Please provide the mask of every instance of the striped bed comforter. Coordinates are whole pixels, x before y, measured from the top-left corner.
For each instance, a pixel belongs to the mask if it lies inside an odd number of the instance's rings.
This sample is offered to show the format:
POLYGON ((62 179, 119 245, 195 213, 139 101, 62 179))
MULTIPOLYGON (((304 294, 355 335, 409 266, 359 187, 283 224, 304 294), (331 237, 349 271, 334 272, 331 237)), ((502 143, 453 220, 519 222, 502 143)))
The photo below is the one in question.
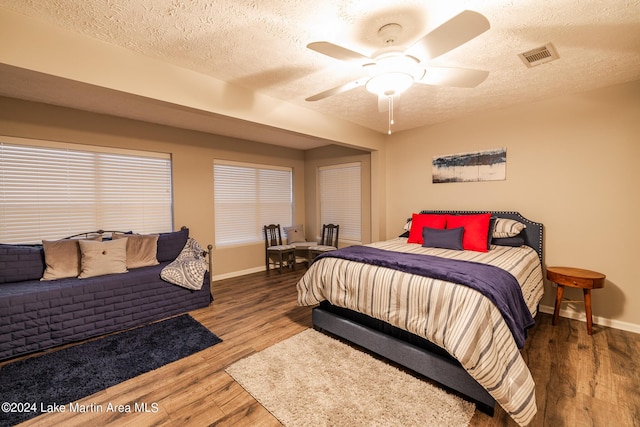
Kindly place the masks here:
MULTIPOLYGON (((363 313, 430 340, 446 350, 484 387, 518 424, 527 425, 537 411, 533 379, 499 310, 485 297, 473 289, 453 283, 346 260, 328 257, 313 263, 297 285, 299 305, 314 305, 326 299, 334 305, 363 313)), ((542 268, 536 252, 530 248, 494 246, 487 253, 430 248, 424 248, 416 244, 406 244, 406 237, 374 243, 369 246, 392 251, 424 254, 490 264, 510 272, 520 283, 527 306, 534 317, 543 292, 542 268)))

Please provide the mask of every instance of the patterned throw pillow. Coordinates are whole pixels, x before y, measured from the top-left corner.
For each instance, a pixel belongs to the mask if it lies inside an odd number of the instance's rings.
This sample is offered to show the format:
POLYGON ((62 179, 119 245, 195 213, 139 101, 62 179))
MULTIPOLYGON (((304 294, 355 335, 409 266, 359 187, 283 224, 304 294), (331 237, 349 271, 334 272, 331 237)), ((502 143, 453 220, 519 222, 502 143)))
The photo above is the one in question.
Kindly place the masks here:
POLYGON ((164 280, 170 283, 190 289, 197 290, 201 289, 207 268, 207 262, 202 248, 193 237, 188 239, 183 249, 175 260, 162 269, 160 277, 164 280))

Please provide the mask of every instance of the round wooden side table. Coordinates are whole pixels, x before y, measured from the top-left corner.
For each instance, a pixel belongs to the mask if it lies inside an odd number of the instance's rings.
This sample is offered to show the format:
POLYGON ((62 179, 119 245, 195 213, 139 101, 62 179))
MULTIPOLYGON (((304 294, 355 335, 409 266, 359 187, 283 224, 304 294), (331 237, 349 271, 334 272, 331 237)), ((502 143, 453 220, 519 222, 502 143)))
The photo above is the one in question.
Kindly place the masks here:
POLYGON ((566 286, 583 289, 586 319, 587 323, 587 331, 588 335, 592 335, 592 320, 591 297, 591 290, 604 287, 605 275, 601 273, 584 269, 568 267, 547 267, 547 279, 557 284, 556 300, 552 324, 556 325, 558 318, 561 304, 563 301, 564 286, 566 286))

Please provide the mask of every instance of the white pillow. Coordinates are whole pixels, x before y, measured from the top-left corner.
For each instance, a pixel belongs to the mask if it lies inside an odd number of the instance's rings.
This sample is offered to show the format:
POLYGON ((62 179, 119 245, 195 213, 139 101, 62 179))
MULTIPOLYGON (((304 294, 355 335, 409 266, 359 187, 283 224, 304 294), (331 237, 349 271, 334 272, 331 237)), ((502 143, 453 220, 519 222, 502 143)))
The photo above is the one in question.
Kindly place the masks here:
POLYGON ((285 231, 288 244, 300 242, 305 242, 306 240, 304 232, 304 225, 297 225, 290 227, 284 227, 284 231, 285 231))

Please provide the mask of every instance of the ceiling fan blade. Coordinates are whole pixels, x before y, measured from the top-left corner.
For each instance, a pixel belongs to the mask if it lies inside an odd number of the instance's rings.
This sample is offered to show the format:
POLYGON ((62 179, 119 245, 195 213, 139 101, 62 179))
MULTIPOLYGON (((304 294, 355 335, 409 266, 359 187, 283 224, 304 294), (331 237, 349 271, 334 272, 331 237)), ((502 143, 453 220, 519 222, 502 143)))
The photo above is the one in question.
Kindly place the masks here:
POLYGON ((305 99, 307 101, 315 101, 319 100, 342 93, 349 91, 365 84, 368 79, 364 78, 363 79, 359 79, 328 90, 324 91, 312 96, 305 99))
MULTIPOLYGON (((378 108, 379 112, 385 112, 389 111, 389 107, 390 105, 388 96, 381 95, 378 99, 378 108)), ((392 96, 393 107, 396 108, 399 106, 400 102, 400 96, 399 94, 392 96)))
POLYGON ((307 48, 331 57, 337 59, 344 61, 355 61, 368 60, 369 58, 359 53, 338 45, 329 42, 323 41, 313 42, 307 45, 307 48))
POLYGON ((443 86, 467 88, 474 88, 484 81, 489 75, 489 71, 471 69, 444 67, 428 67, 425 75, 422 79, 417 81, 417 83, 439 86, 443 86))
POLYGON ((430 60, 446 53, 471 40, 489 29, 490 25, 489 21, 481 14, 473 11, 465 10, 441 25, 426 35, 411 46, 408 51, 425 60, 430 60))

